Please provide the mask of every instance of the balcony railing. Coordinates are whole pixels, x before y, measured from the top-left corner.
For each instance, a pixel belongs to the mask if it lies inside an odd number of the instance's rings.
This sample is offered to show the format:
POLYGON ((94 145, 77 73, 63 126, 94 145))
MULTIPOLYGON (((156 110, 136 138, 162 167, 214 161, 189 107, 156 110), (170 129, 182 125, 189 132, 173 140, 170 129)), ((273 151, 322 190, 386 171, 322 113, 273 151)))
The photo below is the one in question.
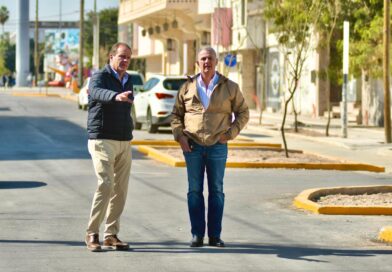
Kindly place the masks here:
POLYGON ((137 0, 120 0, 119 15, 119 22, 120 24, 136 20, 145 16, 150 15, 165 10, 182 10, 186 9, 190 11, 197 11, 197 0, 147 0, 143 1, 137 0))

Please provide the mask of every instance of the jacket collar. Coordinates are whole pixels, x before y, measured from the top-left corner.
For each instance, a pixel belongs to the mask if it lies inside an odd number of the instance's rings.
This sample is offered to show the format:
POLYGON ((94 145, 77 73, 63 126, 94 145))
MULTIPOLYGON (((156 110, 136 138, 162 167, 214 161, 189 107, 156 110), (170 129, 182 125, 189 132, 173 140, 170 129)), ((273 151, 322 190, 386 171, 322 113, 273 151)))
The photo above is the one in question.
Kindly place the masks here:
MULTIPOLYGON (((200 73, 197 74, 193 76, 187 76, 188 80, 188 91, 191 93, 200 100, 199 95, 197 90, 197 86, 196 84, 197 80, 196 80, 200 73)), ((217 72, 219 79, 216 85, 217 86, 227 81, 228 79, 228 78, 218 72, 217 72)))
MULTIPOLYGON (((223 82, 228 80, 228 78, 223 75, 217 71, 216 70, 217 75, 218 73, 219 79, 217 83, 218 84, 222 83, 223 82)), ((201 74, 199 72, 198 74, 191 76, 187 75, 188 81, 191 83, 196 82, 196 78, 201 74)))

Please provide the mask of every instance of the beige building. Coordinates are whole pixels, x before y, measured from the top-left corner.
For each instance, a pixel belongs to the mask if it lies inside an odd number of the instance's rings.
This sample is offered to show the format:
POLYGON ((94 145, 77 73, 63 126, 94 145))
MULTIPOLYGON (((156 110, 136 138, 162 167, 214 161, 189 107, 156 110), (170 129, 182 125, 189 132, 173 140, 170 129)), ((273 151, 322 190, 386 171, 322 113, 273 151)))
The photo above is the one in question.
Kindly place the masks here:
POLYGON ((170 75, 195 74, 195 56, 197 48, 204 44, 209 44, 210 16, 198 13, 198 0, 151 0, 147 1, 127 0, 121 0, 120 3, 118 24, 119 24, 120 40, 125 41, 133 45, 133 58, 143 58, 146 62, 146 77, 148 78, 150 74, 156 73, 170 75))
POLYGON ((219 70, 227 76, 239 84, 250 106, 254 105, 257 78, 263 78, 255 75, 262 70, 257 69, 261 62, 260 56, 261 48, 257 44, 262 44, 263 33, 258 31, 259 24, 262 20, 258 13, 260 9, 255 9, 250 3, 250 9, 255 10, 248 16, 246 1, 215 0, 211 1, 203 0, 151 0, 147 1, 127 0, 121 0, 119 11, 119 32, 120 40, 132 44, 133 50, 133 58, 145 59, 146 78, 155 73, 171 75, 191 74, 198 73, 195 63, 197 51, 204 46, 212 46, 217 50, 220 62, 219 70), (225 57, 230 59, 225 65, 225 57), (246 27, 249 20, 251 27, 246 27))
MULTIPOLYGON (((148 0, 144 1, 130 0, 120 0, 119 15, 119 40, 130 43, 133 48, 133 58, 143 60, 145 64, 146 78, 155 73, 170 75, 194 74, 198 72, 195 63, 197 51, 202 47, 208 45, 215 48, 219 57, 219 63, 218 70, 229 78, 238 83, 250 108, 261 107, 276 111, 281 111, 285 90, 285 58, 278 46, 273 34, 268 33, 268 26, 263 17, 264 0, 148 0)), ((317 36, 315 36, 313 49, 311 50, 303 72, 298 92, 295 97, 296 109, 301 114, 316 116, 322 116, 326 108, 327 95, 330 87, 328 82, 323 82, 318 79, 317 74, 324 66, 326 62, 326 52, 317 52, 317 36)))

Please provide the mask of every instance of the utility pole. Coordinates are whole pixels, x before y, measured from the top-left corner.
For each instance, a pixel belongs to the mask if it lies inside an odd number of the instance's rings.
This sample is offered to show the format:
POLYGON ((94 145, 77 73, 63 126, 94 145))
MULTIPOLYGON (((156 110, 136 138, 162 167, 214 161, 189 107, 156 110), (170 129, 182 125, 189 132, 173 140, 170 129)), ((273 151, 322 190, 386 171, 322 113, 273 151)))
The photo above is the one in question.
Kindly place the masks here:
POLYGON ((34 50, 34 68, 35 66, 34 80, 33 84, 34 86, 38 86, 39 64, 39 59, 38 48, 39 44, 38 41, 39 37, 38 29, 39 31, 38 24, 38 14, 39 0, 36 0, 36 4, 35 23, 35 31, 34 50))
POLYGON ((93 32, 93 54, 92 65, 94 70, 98 70, 99 68, 99 15, 97 12, 96 0, 94 0, 94 13, 93 32))
POLYGON ((83 46, 84 26, 84 0, 80 0, 80 24, 79 47, 79 57, 78 70, 79 86, 80 88, 83 84, 83 60, 84 56, 83 51, 83 46))
POLYGON ((348 124, 347 115, 347 93, 348 83, 349 61, 349 23, 348 21, 344 21, 344 26, 343 31, 344 29, 343 38, 343 87, 342 92, 341 117, 341 121, 342 127, 341 129, 343 138, 347 138, 347 128, 348 124))
POLYGON ((383 39, 384 47, 383 69, 384 73, 384 120, 385 142, 388 143, 392 143, 391 134, 391 126, 390 95, 390 0, 384 0, 384 35, 383 39))
POLYGON ((16 86, 20 87, 27 86, 27 79, 29 72, 30 63, 29 62, 30 58, 29 57, 30 52, 29 49, 29 0, 17 0, 17 14, 18 22, 17 20, 16 41, 16 58, 15 62, 16 74, 16 86))

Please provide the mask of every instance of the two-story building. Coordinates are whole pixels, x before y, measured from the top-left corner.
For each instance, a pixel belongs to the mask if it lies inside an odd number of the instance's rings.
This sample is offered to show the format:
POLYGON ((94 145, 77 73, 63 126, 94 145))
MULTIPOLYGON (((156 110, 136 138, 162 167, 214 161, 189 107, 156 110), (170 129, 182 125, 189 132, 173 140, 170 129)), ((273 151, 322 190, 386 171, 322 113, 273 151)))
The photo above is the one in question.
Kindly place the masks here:
MULTIPOLYGON (((253 108, 257 107, 274 111, 281 111, 286 86, 287 58, 279 47, 274 34, 269 32, 269 25, 263 17, 264 0, 148 0, 144 1, 130 0, 120 0, 119 15, 119 39, 133 45, 133 58, 143 60, 145 67, 146 78, 155 73, 170 75, 193 74, 198 72, 195 64, 197 51, 204 46, 211 46, 215 48, 218 54, 219 62, 218 70, 229 78, 238 83, 248 104, 253 108)), ((320 50, 317 45, 318 41, 317 35, 313 35, 312 44, 302 75, 297 93, 294 100, 297 112, 301 114, 316 116, 322 116, 327 108, 327 95, 337 104, 340 100, 340 86, 334 86, 318 77, 318 72, 325 68, 329 50, 320 50)))

